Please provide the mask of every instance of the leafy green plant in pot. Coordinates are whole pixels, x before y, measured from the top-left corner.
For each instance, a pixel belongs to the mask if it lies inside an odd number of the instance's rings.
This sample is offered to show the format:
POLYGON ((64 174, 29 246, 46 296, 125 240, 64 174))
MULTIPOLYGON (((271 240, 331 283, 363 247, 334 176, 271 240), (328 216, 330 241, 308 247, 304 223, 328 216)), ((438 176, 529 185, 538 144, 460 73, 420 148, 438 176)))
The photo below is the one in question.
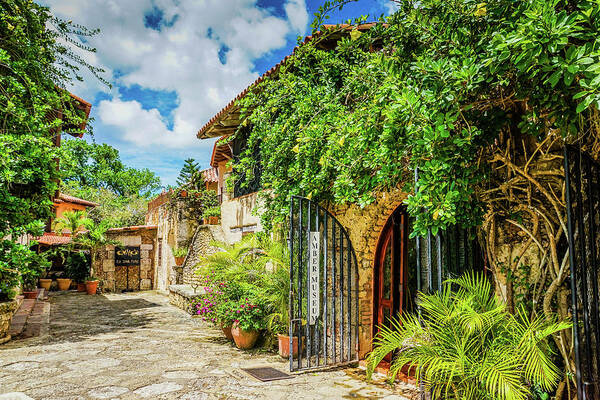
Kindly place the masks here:
POLYGON ((255 298, 244 298, 239 300, 235 305, 234 321, 231 330, 234 341, 239 349, 249 349, 253 348, 260 335, 260 331, 265 328, 265 304, 257 297, 255 298))
POLYGON ((226 338, 229 340, 233 341, 232 326, 236 320, 237 301, 233 300, 227 300, 218 304, 215 309, 215 313, 216 319, 226 338))
POLYGON ((204 210, 203 215, 202 215, 204 220, 208 222, 208 224, 212 225, 216 225, 219 223, 219 219, 221 215, 221 211, 220 206, 212 206, 214 207, 209 207, 204 210))
POLYGON ((173 248, 172 249, 172 253, 175 259, 176 264, 177 266, 181 266, 185 260, 185 258, 189 250, 185 247, 175 247, 173 248))
POLYGON ((446 281, 441 292, 433 294, 419 294, 420 315, 406 314, 397 319, 392 319, 390 326, 379 326, 380 330, 373 342, 373 349, 367 358, 367 375, 369 379, 377 366, 389 353, 393 354, 388 376, 392 382, 400 370, 407 367, 415 372, 417 379, 434 398, 470 400, 489 399, 506 400, 531 398, 534 390, 550 391, 555 387, 559 378, 559 370, 552 360, 553 352, 547 339, 555 333, 571 327, 570 322, 558 322, 539 317, 532 318, 522 309, 515 315, 509 313, 504 303, 495 296, 491 285, 484 275, 468 274, 460 278, 446 281))
POLYGON ((85 281, 86 277, 90 274, 90 262, 86 252, 80 250, 76 250, 69 253, 65 260, 65 271, 67 276, 77 283, 77 289, 80 293, 86 291, 85 286, 85 281))
POLYGON ((89 295, 96 294, 99 281, 94 275, 94 266, 97 253, 103 246, 112 245, 118 246, 123 244, 121 242, 111 239, 106 235, 109 228, 109 222, 104 220, 99 223, 89 220, 85 225, 88 230, 86 232, 79 234, 75 237, 75 244, 83 248, 89 249, 90 253, 90 276, 85 280, 86 290, 89 295))
POLYGON ((38 253, 28 252, 22 260, 23 263, 20 270, 24 296, 28 299, 35 299, 37 296, 37 287, 38 279, 46 269, 50 267, 50 261, 47 260, 44 253, 36 254, 38 253))

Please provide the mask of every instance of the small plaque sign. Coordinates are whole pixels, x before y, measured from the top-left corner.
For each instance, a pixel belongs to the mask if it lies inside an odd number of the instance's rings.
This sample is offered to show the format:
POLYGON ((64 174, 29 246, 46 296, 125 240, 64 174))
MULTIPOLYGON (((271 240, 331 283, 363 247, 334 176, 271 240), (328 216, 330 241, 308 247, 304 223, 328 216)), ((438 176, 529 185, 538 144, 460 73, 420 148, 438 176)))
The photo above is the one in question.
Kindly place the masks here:
POLYGON ((115 247, 115 266, 136 266, 140 265, 140 246, 127 246, 123 247, 115 247))
POLYGON ((309 264, 308 272, 309 286, 309 308, 308 313, 309 325, 314 325, 319 317, 320 311, 320 232, 316 231, 317 232, 309 232, 309 258, 308 256, 309 264))

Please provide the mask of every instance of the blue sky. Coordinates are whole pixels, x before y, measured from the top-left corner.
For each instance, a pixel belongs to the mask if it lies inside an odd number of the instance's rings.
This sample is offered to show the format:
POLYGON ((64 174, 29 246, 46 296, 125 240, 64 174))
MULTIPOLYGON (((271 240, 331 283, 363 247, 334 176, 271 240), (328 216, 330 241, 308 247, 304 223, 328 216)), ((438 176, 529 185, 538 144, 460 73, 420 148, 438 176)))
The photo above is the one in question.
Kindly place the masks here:
MULTIPOLYGON (((160 175, 163 185, 173 184, 185 158, 195 158, 204 169, 209 166, 212 144, 211 140, 199 141, 195 135, 199 128, 241 91, 259 76, 290 53, 296 44, 297 37, 309 34, 311 21, 322 1, 304 0, 126 0, 46 0, 52 11, 59 16, 91 28, 101 28, 101 33, 86 42, 98 49, 96 54, 82 54, 90 64, 106 69, 105 77, 114 85, 109 89, 90 76, 70 90, 92 103, 94 137, 85 139, 109 144, 118 149, 127 164, 137 168, 148 168, 160 175)), ((371 21, 392 11, 394 3, 388 0, 360 0, 333 14, 327 23, 337 23, 362 15, 370 15, 371 21)))

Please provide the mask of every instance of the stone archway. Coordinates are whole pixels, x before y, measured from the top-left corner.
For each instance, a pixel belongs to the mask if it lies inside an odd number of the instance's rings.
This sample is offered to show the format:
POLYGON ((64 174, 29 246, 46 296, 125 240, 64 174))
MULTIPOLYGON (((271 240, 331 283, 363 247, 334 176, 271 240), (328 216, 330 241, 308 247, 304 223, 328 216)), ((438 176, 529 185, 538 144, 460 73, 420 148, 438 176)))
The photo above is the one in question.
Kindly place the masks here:
POLYGON ((381 193, 376 197, 376 201, 363 209, 356 205, 344 205, 334 207, 330 210, 347 230, 355 250, 358 261, 359 279, 359 355, 362 359, 371 349, 371 344, 373 336, 373 291, 375 255, 379 238, 389 218, 398 207, 402 205, 408 194, 398 189, 381 193))

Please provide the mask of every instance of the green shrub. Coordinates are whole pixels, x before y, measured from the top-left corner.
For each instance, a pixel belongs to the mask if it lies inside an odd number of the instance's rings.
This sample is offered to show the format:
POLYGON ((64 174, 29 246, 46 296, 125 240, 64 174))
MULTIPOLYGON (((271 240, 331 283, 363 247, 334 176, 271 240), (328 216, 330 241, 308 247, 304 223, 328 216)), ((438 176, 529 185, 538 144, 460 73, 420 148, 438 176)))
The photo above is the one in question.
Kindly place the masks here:
POLYGON ((525 399, 532 397, 532 388, 550 391, 556 384, 559 377, 559 371, 552 361, 553 352, 547 340, 552 334, 572 326, 567 322, 547 321, 541 317, 531 319, 522 309, 516 316, 508 313, 504 304, 494 295, 491 285, 484 276, 468 274, 458 279, 447 281, 439 294, 419 294, 420 316, 412 314, 403 315, 398 319, 392 319, 389 327, 383 326, 373 342, 373 351, 367 356, 367 372, 369 379, 378 363, 388 354, 394 354, 388 377, 393 380, 400 369, 408 365, 413 368, 419 381, 433 394, 433 398, 473 400, 490 399, 504 400, 525 399))

